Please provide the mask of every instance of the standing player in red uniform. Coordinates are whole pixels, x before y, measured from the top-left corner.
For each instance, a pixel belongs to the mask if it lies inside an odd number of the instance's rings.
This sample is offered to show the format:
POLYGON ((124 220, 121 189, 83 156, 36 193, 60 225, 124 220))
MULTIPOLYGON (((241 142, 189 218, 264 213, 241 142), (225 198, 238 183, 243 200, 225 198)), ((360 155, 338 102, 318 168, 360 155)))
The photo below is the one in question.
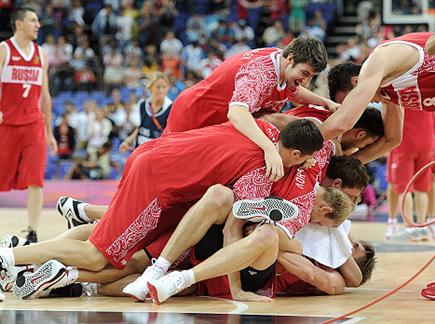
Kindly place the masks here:
POLYGON ((27 207, 29 218, 29 225, 27 239, 32 242, 37 242, 36 232, 39 226, 43 200, 43 195, 42 191, 46 156, 46 141, 53 153, 57 150, 56 142, 53 136, 51 122, 51 100, 48 87, 48 57, 41 47, 33 42, 37 37, 40 24, 34 10, 29 8, 19 8, 11 15, 11 20, 14 36, 0 44, 0 70, 1 80, 0 113, 0 191, 20 190, 28 189, 28 200, 27 207))
POLYGON ((283 50, 276 48, 264 48, 252 50, 235 56, 225 61, 208 77, 196 85, 182 92, 173 103, 165 132, 176 132, 189 130, 222 123, 229 120, 235 128, 254 142, 264 151, 267 169, 267 174, 273 182, 279 179, 284 175, 282 162, 272 144, 256 125, 254 118, 265 113, 278 112, 288 100, 295 101, 301 103, 322 105, 334 109, 337 105, 330 100, 319 96, 298 85, 308 83, 314 75, 325 69, 327 62, 327 53, 323 44, 312 38, 297 38, 283 50))
POLYGON ((432 53, 435 49, 435 33, 411 33, 385 42, 379 45, 363 65, 359 74, 356 86, 345 98, 342 105, 321 127, 322 133, 325 139, 336 137, 352 127, 359 118, 370 101, 384 101, 384 110, 385 136, 375 143, 358 152, 355 156, 365 160, 372 160, 400 144, 402 138, 403 118, 403 108, 410 108, 431 111, 435 111, 435 57, 432 53))

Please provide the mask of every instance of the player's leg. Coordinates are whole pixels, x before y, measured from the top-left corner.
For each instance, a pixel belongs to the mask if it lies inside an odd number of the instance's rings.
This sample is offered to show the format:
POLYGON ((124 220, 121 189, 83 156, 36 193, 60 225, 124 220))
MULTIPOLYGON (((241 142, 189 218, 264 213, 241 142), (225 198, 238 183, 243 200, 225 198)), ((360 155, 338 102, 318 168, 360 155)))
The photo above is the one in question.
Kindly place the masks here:
MULTIPOLYGON (((195 283, 204 280, 217 277, 251 267, 259 270, 263 270, 274 264, 277 258, 279 248, 278 229, 272 225, 266 224, 256 228, 250 235, 219 250, 209 258, 192 269, 180 272, 175 271, 157 280, 150 280, 148 284, 153 301, 158 304, 195 283)), ((270 299, 258 295, 256 301, 265 301, 270 299)), ((244 298, 249 297, 244 294, 244 298)), ((253 294, 250 298, 257 295, 253 294)))
MULTIPOLYGON (((391 238, 391 236, 397 233, 398 229, 397 212, 398 212, 399 194, 395 190, 394 184, 396 175, 396 170, 393 170, 394 151, 388 155, 387 162, 387 180, 388 184, 386 193, 388 209, 388 215, 387 228, 385 233, 385 237, 387 240, 391 238)), ((395 169, 397 166, 395 163, 394 165, 395 169)))
POLYGON ((28 189, 27 212, 28 212, 28 233, 26 237, 31 243, 37 243, 37 238, 36 233, 38 230, 41 218, 42 209, 43 205, 43 191, 42 187, 33 186, 29 186, 28 189))
POLYGON ((130 295, 139 300, 144 300, 148 292, 147 283, 149 279, 157 279, 161 277, 165 274, 172 263, 176 260, 188 249, 193 246, 202 239, 212 225, 224 223, 226 218, 232 207, 234 199, 232 190, 222 185, 215 185, 210 187, 201 199, 193 206, 189 210, 180 222, 156 262, 151 266, 147 268, 143 275, 134 282, 128 285, 124 289, 124 293, 130 295))

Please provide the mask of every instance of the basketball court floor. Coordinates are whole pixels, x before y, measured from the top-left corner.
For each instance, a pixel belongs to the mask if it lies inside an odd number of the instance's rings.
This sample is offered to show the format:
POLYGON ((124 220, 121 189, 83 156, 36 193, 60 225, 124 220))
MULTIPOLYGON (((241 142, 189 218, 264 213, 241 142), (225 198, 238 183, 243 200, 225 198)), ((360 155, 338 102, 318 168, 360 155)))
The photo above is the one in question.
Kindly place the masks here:
MULTIPOLYGON (((161 306, 145 303, 134 302, 131 298, 86 297, 76 298, 50 298, 30 300, 16 300, 11 293, 6 293, 6 300, 0 304, 0 324, 33 323, 162 323, 278 323, 320 323, 365 305, 402 284, 412 276, 435 255, 435 242, 411 243, 387 243, 383 241, 384 224, 373 222, 353 222, 352 233, 355 238, 376 242, 378 261, 372 280, 361 288, 347 289, 343 295, 337 296, 293 297, 279 297, 272 303, 248 303, 202 297, 189 298, 183 297, 173 298, 161 306)), ((435 323, 435 303, 420 296, 420 291, 428 282, 435 281, 435 263, 433 263, 413 281, 395 294, 373 306, 341 321, 341 323, 435 323)), ((9 233, 20 233, 26 223, 26 213, 24 209, 0 208, 0 236, 9 233)), ((44 209, 42 223, 39 233, 40 240, 52 238, 66 229, 66 221, 53 209, 44 209)))

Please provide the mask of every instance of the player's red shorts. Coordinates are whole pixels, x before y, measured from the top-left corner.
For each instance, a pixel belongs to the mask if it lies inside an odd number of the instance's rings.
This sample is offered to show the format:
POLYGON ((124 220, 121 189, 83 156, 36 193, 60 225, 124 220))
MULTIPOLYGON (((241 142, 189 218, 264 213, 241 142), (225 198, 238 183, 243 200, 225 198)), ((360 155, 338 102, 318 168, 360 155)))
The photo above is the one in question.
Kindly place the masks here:
POLYGON ((89 239, 92 243, 107 259, 111 264, 120 269, 125 267, 128 261, 135 252, 157 240, 164 233, 176 226, 190 206, 190 205, 162 209, 158 200, 151 169, 151 152, 149 148, 154 143, 144 143, 133 152, 128 161, 116 193, 101 221, 97 224, 89 239))
POLYGON ((0 191, 8 191, 13 189, 20 190, 26 189, 30 186, 44 187, 43 185, 46 157, 45 127, 42 119, 34 123, 26 125, 15 126, 7 125, 0 125, 0 191))
MULTIPOLYGON (((424 166, 432 161, 432 151, 427 151, 416 153, 406 153, 391 151, 387 161, 387 176, 388 182, 393 184, 394 188, 397 193, 402 193, 413 176, 424 166)), ((432 178, 431 175, 431 169, 429 167, 418 176, 411 187, 411 191, 416 191, 427 192, 430 190, 432 178)))

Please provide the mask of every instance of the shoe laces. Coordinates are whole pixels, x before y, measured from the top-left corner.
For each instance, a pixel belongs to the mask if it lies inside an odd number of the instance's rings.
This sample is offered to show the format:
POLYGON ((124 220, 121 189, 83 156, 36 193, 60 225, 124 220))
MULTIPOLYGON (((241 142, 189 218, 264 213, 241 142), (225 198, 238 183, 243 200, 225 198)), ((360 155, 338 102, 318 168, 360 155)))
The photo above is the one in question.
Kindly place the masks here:
POLYGON ((184 289, 185 281, 185 280, 182 274, 180 273, 179 273, 174 281, 172 281, 170 288, 171 295, 172 295, 184 289))

